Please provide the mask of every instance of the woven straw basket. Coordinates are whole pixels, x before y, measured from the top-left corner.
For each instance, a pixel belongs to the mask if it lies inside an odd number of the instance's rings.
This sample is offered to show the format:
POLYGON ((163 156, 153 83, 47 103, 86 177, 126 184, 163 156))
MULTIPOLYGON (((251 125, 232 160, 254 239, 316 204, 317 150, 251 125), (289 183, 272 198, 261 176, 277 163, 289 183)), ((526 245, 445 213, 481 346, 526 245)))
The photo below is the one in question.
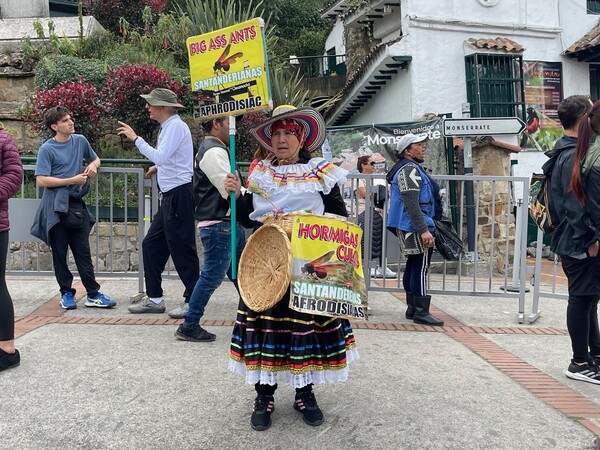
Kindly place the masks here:
POLYGON ((251 235, 241 255, 238 271, 238 284, 243 302, 253 311, 260 312, 273 307, 282 297, 290 284, 292 268, 292 254, 290 242, 286 234, 278 225, 268 224, 261 227, 251 235))

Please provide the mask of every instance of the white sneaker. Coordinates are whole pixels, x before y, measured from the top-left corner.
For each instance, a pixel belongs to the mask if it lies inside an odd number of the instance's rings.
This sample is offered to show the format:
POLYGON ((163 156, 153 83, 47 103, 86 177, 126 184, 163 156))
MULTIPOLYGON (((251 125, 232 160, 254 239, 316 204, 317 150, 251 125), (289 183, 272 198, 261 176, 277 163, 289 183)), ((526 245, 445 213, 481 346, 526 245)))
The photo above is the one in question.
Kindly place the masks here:
MULTIPOLYGON (((394 278, 398 275, 396 274, 398 273, 394 272, 387 267, 386 266, 384 273, 385 271, 385 277, 388 278, 394 278)), ((381 274, 381 271, 378 267, 378 270, 381 274)))
MULTIPOLYGON (((374 268, 371 269, 371 277, 376 278, 384 278, 384 274, 379 266, 376 269, 374 268)), ((388 268, 386 266, 385 273, 385 278, 396 278, 397 274, 397 273, 392 271, 388 268)))
POLYGON ((169 311, 168 315, 172 318, 177 319, 182 319, 186 316, 185 315, 189 309, 189 303, 184 302, 178 307, 170 311, 169 311))

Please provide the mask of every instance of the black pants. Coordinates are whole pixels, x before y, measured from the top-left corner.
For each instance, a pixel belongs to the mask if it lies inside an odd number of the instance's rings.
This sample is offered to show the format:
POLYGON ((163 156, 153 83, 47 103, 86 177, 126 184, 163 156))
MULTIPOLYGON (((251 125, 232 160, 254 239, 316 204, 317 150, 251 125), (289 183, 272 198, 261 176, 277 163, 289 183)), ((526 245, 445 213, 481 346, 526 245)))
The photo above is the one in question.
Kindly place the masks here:
POLYGON ((423 296, 427 295, 427 277, 433 251, 433 248, 428 248, 424 253, 412 255, 407 255, 405 269, 403 277, 403 285, 405 292, 418 296, 423 296))
POLYGON ((68 292, 75 294, 76 290, 72 288, 73 275, 69 269, 67 261, 68 253, 68 249, 70 248, 74 258, 79 275, 88 295, 94 297, 98 292, 100 287, 95 278, 89 243, 90 226, 85 225, 81 228, 67 228, 60 222, 51 228, 49 235, 55 274, 60 290, 61 294, 68 292))
POLYGON ((185 287, 184 296, 187 302, 199 277, 199 260, 196 247, 193 190, 192 182, 173 189, 163 194, 160 205, 147 234, 142 243, 146 291, 147 296, 157 298, 162 297, 161 277, 170 255, 181 280, 185 287))
POLYGON ((5 276, 8 245, 9 232, 5 231, 6 232, 0 232, 0 341, 8 341, 14 339, 14 309, 11 297, 7 288, 5 276))
POLYGON ((561 260, 564 272, 567 276, 569 289, 569 296, 567 310, 567 327, 571 339, 574 361, 580 363, 588 361, 591 356, 600 356, 600 333, 598 321, 597 307, 600 296, 599 290, 600 266, 600 258, 593 258, 577 259, 562 255, 561 260))

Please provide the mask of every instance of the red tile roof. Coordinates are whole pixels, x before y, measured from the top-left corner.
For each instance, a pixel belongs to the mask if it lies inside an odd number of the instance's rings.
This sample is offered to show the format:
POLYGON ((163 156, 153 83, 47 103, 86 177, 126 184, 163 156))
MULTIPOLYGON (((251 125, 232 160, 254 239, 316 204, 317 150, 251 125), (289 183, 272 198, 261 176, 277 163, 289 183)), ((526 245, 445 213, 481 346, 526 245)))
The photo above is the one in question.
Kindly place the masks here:
POLYGON ((505 51, 511 53, 522 53, 525 49, 523 46, 514 41, 510 39, 497 37, 498 38, 492 39, 487 38, 483 39, 479 39, 471 38, 465 42, 476 48, 485 49, 489 49, 505 51))
POLYGON ((583 50, 587 50, 600 44, 600 23, 592 29, 581 38, 569 47, 564 53, 564 54, 568 56, 583 50))

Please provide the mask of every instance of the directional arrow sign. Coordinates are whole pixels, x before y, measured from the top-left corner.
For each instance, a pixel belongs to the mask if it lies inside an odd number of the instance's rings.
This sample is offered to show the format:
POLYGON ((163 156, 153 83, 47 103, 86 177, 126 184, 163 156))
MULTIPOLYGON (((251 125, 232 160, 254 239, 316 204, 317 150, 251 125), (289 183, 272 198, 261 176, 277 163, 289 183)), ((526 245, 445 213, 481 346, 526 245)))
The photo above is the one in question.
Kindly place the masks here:
POLYGON ((444 136, 467 136, 496 135, 517 134, 525 129, 525 123, 517 117, 495 117, 491 118, 476 118, 444 119, 444 136))

